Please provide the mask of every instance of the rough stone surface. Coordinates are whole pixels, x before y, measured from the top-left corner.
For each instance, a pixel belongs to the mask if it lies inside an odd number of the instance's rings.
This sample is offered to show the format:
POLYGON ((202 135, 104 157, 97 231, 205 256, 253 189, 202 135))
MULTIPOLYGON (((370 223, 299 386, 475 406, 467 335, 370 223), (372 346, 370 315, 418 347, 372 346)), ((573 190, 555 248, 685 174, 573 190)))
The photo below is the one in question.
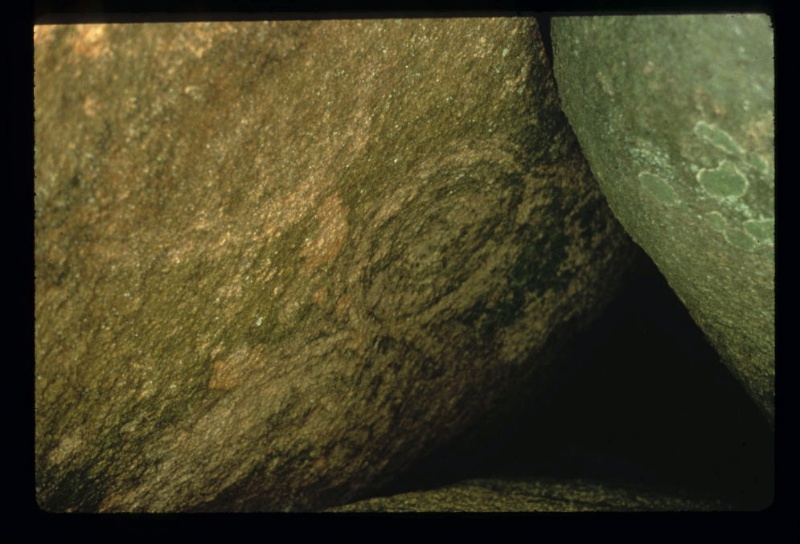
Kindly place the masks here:
POLYGON ((520 389, 545 388, 552 354, 608 297, 631 245, 594 183, 560 108, 534 20, 516 19, 373 20, 37 27, 35 32, 36 488, 40 506, 55 511, 314 510, 354 500, 421 455, 490 416, 520 389))
POLYGON ((578 479, 572 480, 541 479, 517 480, 493 479, 474 479, 437 489, 369 499, 330 509, 331 512, 574 512, 597 511, 716 511, 729 510, 730 506, 716 499, 690 497, 656 491, 631 485, 609 484, 578 479))
POLYGON ((554 18, 552 22, 555 74, 565 111, 612 209, 636 242, 648 252, 710 340, 771 421, 774 417, 774 108, 773 35, 768 17, 761 15, 690 15, 682 16, 634 16, 554 18))

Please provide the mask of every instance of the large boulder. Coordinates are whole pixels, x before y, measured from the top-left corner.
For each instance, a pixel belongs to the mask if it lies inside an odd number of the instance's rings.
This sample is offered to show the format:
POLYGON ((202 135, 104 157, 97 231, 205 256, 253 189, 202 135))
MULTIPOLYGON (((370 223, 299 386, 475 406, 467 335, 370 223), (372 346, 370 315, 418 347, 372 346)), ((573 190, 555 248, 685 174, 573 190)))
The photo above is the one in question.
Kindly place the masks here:
POLYGON ((356 499, 423 455, 499 411, 520 394, 545 390, 557 348, 598 311, 613 290, 631 247, 590 174, 560 108, 534 20, 517 18, 48 26, 35 30, 36 491, 40 506, 53 511, 315 510, 356 499))
POLYGON ((552 24, 555 74, 564 109, 612 209, 636 242, 648 252, 719 353, 748 389, 771 423, 774 419, 774 102, 773 35, 767 15, 627 16, 554 18, 552 24))

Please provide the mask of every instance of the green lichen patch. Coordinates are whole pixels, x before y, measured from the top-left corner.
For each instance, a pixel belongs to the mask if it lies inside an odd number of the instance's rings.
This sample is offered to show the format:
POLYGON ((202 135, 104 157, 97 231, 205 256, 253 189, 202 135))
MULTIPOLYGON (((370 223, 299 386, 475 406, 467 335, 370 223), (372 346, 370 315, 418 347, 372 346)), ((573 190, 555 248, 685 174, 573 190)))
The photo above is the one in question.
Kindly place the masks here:
POLYGON ((655 145, 653 142, 641 139, 637 139, 630 147, 628 151, 632 160, 641 167, 663 173, 672 171, 669 153, 655 145))
POLYGON ((697 180, 708 194, 716 198, 729 199, 736 199, 741 197, 747 192, 748 186, 748 180, 731 161, 723 160, 716 169, 701 169, 697 174, 697 180))
POLYGON ((714 125, 707 123, 703 121, 699 121, 695 126, 693 131, 699 137, 703 139, 727 153, 737 156, 744 156, 744 151, 728 133, 714 125))
POLYGON ((761 244, 773 244, 774 236, 774 218, 768 218, 770 219, 756 220, 749 220, 744 223, 744 230, 753 237, 761 244))
POLYGON ((641 172, 638 176, 642 187, 651 195, 661 202, 668 205, 672 205, 676 204, 680 201, 676 192, 669 182, 663 178, 649 172, 641 172))
POLYGON ((719 232, 724 232, 727 228, 727 222, 720 212, 713 211, 705 214, 704 218, 709 225, 715 230, 719 232))
POLYGON ((729 244, 739 249, 746 251, 753 251, 758 244, 757 240, 750 234, 744 231, 736 229, 732 229, 725 232, 724 237, 729 244))

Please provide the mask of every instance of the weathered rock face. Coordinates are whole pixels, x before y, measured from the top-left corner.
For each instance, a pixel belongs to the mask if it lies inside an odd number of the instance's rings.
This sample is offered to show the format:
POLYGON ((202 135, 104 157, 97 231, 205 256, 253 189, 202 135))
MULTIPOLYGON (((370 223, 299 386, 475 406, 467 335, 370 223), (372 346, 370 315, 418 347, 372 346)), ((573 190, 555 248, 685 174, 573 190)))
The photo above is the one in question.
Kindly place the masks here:
POLYGON ((373 498, 330 509, 333 512, 559 512, 614 511, 622 512, 641 511, 717 511, 732 509, 726 503, 710 498, 700 498, 642 488, 634 485, 609 484, 584 480, 526 479, 511 480, 503 479, 476 479, 462 482, 438 489, 373 498))
POLYGON ((284 22, 37 27, 35 34, 36 196, 36 484, 40 506, 59 511, 299 510, 321 508, 349 501, 491 413, 522 387, 545 388, 551 355, 562 340, 599 308, 622 268, 631 243, 604 203, 559 107, 533 20, 443 20, 284 22))
POLYGON ((771 422, 774 418, 774 103, 773 37, 768 17, 759 15, 704 15, 690 16, 582 17, 552 20, 555 73, 563 106, 612 209, 633 238, 648 252, 732 370, 742 380, 771 422))

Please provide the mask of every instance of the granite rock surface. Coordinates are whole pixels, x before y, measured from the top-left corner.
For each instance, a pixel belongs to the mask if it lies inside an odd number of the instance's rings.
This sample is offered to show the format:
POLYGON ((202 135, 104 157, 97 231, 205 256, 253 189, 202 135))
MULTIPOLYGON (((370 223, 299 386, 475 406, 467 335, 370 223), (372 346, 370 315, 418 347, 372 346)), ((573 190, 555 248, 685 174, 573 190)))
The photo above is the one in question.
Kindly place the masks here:
POLYGON ((586 480, 528 479, 513 480, 496 478, 468 480, 441 488, 369 499, 330 509, 333 512, 389 512, 393 513, 412 512, 613 512, 669 511, 674 512, 699 511, 723 511, 731 508, 717 499, 690 497, 643 488, 635 485, 610 484, 586 480))
POLYGON ((41 26, 35 28, 36 495, 41 508, 52 511, 262 511, 323 509, 364 495, 420 456, 496 413, 515 396, 546 389, 558 347, 602 308, 627 260, 631 241, 611 215, 560 108, 535 22, 529 19, 466 19, 41 26))

